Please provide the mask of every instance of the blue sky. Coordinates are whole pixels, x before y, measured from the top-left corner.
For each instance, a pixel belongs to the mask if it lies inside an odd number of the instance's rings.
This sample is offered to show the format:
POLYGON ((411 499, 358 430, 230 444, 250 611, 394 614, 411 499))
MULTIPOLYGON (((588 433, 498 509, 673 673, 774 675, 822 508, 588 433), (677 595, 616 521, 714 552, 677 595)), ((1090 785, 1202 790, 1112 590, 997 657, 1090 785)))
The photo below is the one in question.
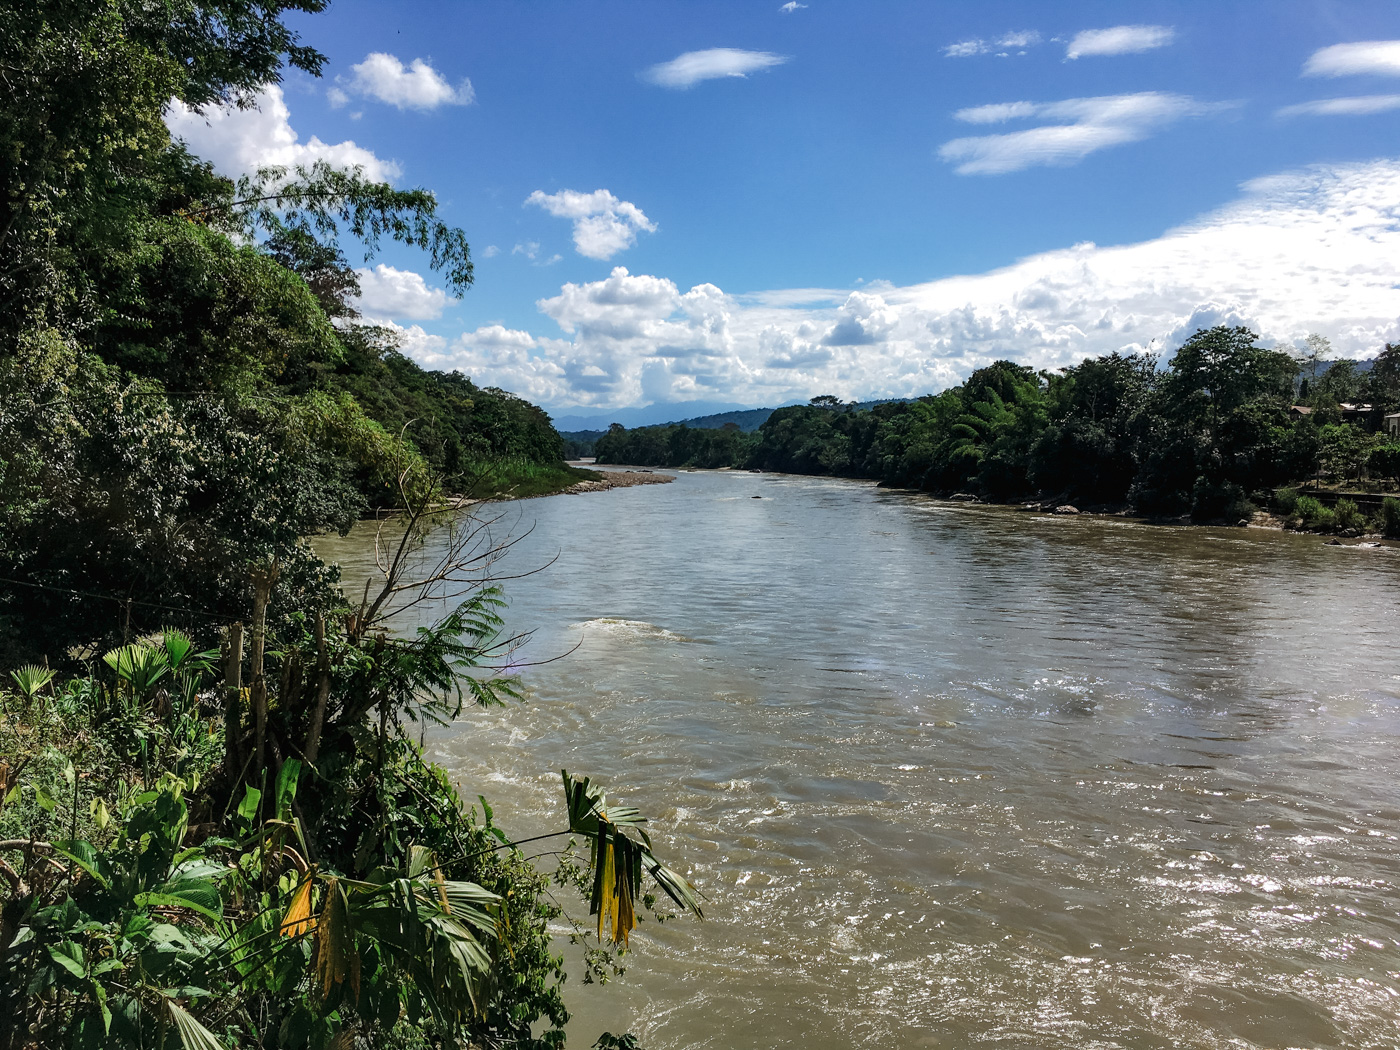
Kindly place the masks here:
POLYGON ((999 356, 1051 368, 1115 348, 1169 350, 1198 323, 1248 322, 1272 345, 1323 332, 1344 355, 1365 356, 1400 336, 1400 295, 1393 276, 1400 253, 1400 6, 1389 2, 1111 3, 763 2, 337 3, 325 14, 296 21, 307 40, 330 57, 324 79, 293 75, 253 113, 170 114, 172 128, 225 171, 329 157, 438 194, 445 218, 469 233, 478 282, 461 301, 448 300, 421 256, 391 250, 365 273, 364 314, 398 326, 403 350, 432 367, 456 368, 560 411, 598 412, 653 403, 770 404, 827 392, 855 399, 939 390, 999 356))

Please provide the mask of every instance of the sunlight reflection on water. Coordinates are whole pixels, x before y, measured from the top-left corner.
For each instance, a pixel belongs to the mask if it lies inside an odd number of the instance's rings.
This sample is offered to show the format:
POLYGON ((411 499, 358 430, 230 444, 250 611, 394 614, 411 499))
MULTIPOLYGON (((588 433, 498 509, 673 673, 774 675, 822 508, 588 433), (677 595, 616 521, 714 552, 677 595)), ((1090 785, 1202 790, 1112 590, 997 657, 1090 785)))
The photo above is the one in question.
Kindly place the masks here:
MULTIPOLYGON (((470 796, 488 794, 502 823, 520 836, 553 829, 560 818, 558 768, 586 771, 650 815, 663 852, 710 898, 706 921, 643 925, 625 979, 602 990, 571 985, 571 1043, 587 1047, 601 1030, 634 1030, 646 1047, 959 1047, 988 1040, 1005 1047, 1375 1047, 1400 1045, 1398 697, 1392 633, 1400 563, 1393 550, 1325 547, 1318 539, 1258 531, 1174 528, 939 503, 854 482, 733 473, 686 473, 669 485, 522 502, 520 515, 536 529, 510 557, 524 566, 560 555, 548 571, 509 584, 511 626, 537 631, 522 658, 569 657, 525 670, 527 706, 468 715, 430 743, 470 796)), ((317 544, 363 579, 369 532, 317 544)))

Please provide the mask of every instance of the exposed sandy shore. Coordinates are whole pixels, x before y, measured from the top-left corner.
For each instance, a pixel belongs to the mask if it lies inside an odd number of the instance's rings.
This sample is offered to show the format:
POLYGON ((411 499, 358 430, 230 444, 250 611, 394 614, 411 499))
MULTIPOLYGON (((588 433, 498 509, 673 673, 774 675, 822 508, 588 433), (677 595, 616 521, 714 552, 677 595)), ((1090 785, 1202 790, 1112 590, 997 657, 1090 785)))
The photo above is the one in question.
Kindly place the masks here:
POLYGON ((561 494, 575 494, 642 485, 674 482, 674 475, 647 471, 597 471, 600 475, 599 480, 587 480, 576 483, 561 490, 561 494))

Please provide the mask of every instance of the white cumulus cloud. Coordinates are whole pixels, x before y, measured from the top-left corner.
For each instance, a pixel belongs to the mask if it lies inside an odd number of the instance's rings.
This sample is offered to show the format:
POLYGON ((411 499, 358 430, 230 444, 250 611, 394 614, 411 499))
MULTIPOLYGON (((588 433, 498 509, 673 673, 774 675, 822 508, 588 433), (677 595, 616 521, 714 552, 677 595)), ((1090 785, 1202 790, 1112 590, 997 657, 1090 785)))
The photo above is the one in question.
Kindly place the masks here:
POLYGON ((429 286, 421 275, 412 271, 401 270, 380 263, 372 269, 362 268, 356 271, 361 290, 358 305, 362 313, 370 316, 391 318, 397 320, 426 320, 439 318, 451 299, 445 290, 429 286))
POLYGON ((304 143, 290 124, 290 114, 280 86, 268 85, 259 92, 253 109, 211 108, 202 113, 192 110, 177 100, 172 100, 164 118, 173 136, 183 139, 194 153, 213 164, 220 173, 232 177, 254 172, 261 167, 307 165, 322 159, 338 167, 362 167, 367 177, 377 181, 394 181, 403 175, 398 163, 384 160, 350 140, 329 144, 314 136, 304 143))
POLYGON ((915 396, 943 389, 999 357, 1056 369, 1111 350, 1170 352, 1198 327, 1221 323, 1249 325, 1267 345, 1294 343, 1317 330, 1345 357, 1371 356, 1387 342, 1400 341, 1400 294, 1393 261, 1400 256, 1400 159, 1291 172, 1246 184, 1236 202, 1153 239, 1121 246, 1077 245, 1034 255, 997 270, 900 287, 871 284, 858 291, 806 288, 732 295, 709 283, 683 291, 667 278, 615 269, 605 280, 566 285, 538 305, 553 335, 488 326, 446 342, 402 328, 408 352, 434 367, 458 368, 483 384, 498 385, 550 407, 593 406, 600 410, 659 401, 716 400, 769 405, 829 392, 846 399, 915 396))
POLYGON ((497 349, 530 349, 536 345, 535 339, 528 331, 510 329, 498 324, 480 327, 473 332, 460 337, 461 343, 479 347, 497 349))
POLYGON ((475 99, 474 90, 470 80, 465 78, 455 86, 423 59, 415 58, 406 67, 396 56, 382 52, 372 52, 360 63, 351 67, 354 76, 327 91, 328 98, 333 106, 345 105, 351 94, 378 99, 399 109, 431 110, 444 105, 470 105, 475 99))
POLYGON ((891 308, 880 295, 859 291, 851 293, 838 311, 836 323, 829 329, 821 340, 822 344, 829 346, 868 346, 884 341, 895 328, 899 319, 899 313, 891 308))
POLYGON ((1400 40, 1368 41, 1337 44, 1320 49, 1310 56, 1303 68, 1303 75, 1332 77, 1367 74, 1391 76, 1400 76, 1400 40))
POLYGON ((1175 28, 1158 25, 1122 25, 1108 28, 1082 31, 1074 36, 1067 47, 1066 57, 1071 60, 1086 56, 1106 56, 1144 52, 1172 44, 1175 37, 1175 28))
POLYGON ((714 48, 684 53, 672 60, 653 66, 643 74, 644 78, 659 86, 682 89, 691 87, 704 80, 734 77, 745 77, 751 73, 767 69, 788 61, 787 57, 768 52, 726 48, 714 48))
POLYGON ((1400 94, 1330 98, 1306 102, 1283 107, 1275 113, 1280 117, 1307 116, 1346 116, 1375 114, 1400 109, 1400 94))
POLYGON ((598 189, 588 194, 566 189, 550 195, 536 189, 526 200, 524 204, 539 206, 552 215, 573 220, 573 240, 579 255, 604 261, 635 244, 638 232, 654 232, 657 228, 635 204, 618 198, 606 189, 598 189))
POLYGON ((786 13, 790 14, 795 12, 800 9, 804 9, 809 5, 797 2, 797 0, 788 0, 788 2, 783 4, 779 9, 782 13, 786 13))
POLYGON ((440 335, 427 332, 422 326, 416 324, 404 326, 388 319, 363 318, 364 322, 379 326, 392 334, 399 350, 407 356, 429 368, 450 370, 454 367, 449 352, 449 340, 440 335))
POLYGON ((939 156, 956 167, 959 174, 1003 174, 1034 166, 1071 164, 1096 151, 1145 139, 1156 130, 1182 118, 1206 115, 1221 110, 1221 104, 1202 103, 1187 96, 1158 92, 1144 92, 1135 94, 1072 99, 1049 103, 1017 102, 991 104, 957 111, 954 118, 967 123, 989 124, 1028 119, 1063 121, 1020 131, 955 139, 940 147, 939 156))

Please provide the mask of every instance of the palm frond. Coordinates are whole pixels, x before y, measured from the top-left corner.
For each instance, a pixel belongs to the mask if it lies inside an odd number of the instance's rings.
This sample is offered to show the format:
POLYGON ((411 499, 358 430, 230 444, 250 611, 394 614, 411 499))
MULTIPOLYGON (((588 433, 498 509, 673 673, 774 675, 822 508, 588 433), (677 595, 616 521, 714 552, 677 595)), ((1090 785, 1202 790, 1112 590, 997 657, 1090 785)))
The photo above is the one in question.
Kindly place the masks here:
POLYGON ((51 682, 55 675, 55 670, 37 665, 26 665, 11 671, 11 676, 27 701, 32 701, 38 692, 51 682))
POLYGON ((226 1044, 211 1032, 192 1015, 172 999, 165 999, 166 1005, 180 1037, 182 1046, 187 1050, 227 1050, 226 1044))
POLYGON ((306 877, 300 884, 294 894, 283 917, 279 930, 283 937, 297 937, 313 931, 316 927, 316 921, 311 915, 311 893, 314 882, 314 878, 306 877))
POLYGON ((649 836, 641 826, 647 821, 634 807, 609 806, 606 793, 587 777, 571 776, 561 769, 570 831, 590 838, 594 877, 590 897, 590 914, 597 914, 597 936, 626 946, 630 932, 636 925, 636 901, 640 897, 643 873, 650 874, 666 895, 683 909, 703 918, 698 898, 690 883, 655 857, 649 836))

